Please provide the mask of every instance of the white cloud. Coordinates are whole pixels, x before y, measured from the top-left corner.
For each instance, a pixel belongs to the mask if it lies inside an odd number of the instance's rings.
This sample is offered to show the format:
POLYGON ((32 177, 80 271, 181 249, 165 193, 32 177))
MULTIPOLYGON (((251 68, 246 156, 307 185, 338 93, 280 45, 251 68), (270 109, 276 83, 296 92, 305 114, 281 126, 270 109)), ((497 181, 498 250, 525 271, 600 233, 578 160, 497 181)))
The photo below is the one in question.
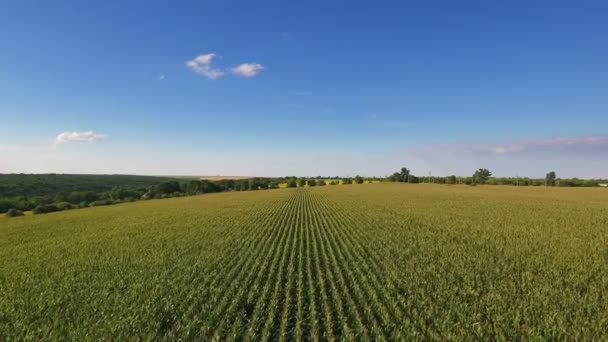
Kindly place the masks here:
POLYGON ((208 78, 214 80, 219 78, 223 76, 224 72, 219 69, 214 69, 211 65, 213 60, 216 56, 213 52, 208 54, 200 55, 196 57, 191 60, 185 62, 186 66, 193 71, 200 75, 208 78))
POLYGON ((64 132, 57 135, 54 140, 55 144, 61 144, 75 142, 93 142, 101 140, 107 137, 103 134, 99 134, 92 131, 80 132, 75 131, 71 132, 64 132))
POLYGON ((231 72, 240 76, 249 78, 255 76, 261 71, 264 69, 264 66, 260 64, 254 63, 244 63, 230 69, 231 72))
POLYGON ((166 79, 166 76, 163 74, 161 74, 158 78, 159 81, 162 81, 166 79))

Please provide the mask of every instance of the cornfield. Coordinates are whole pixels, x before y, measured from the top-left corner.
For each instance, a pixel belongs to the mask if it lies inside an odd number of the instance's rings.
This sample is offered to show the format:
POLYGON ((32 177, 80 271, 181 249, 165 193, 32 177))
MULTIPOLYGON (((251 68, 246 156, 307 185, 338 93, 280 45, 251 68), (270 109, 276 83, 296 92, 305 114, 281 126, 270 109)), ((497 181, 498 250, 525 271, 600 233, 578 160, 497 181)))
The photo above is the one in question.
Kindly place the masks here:
POLYGON ((422 185, 383 183, 363 186, 298 188, 279 190, 227 193, 149 201, 0 220, 0 340, 28 339, 47 340, 140 339, 191 340, 299 340, 526 339, 606 340, 608 328, 608 192, 603 189, 576 189, 422 185))

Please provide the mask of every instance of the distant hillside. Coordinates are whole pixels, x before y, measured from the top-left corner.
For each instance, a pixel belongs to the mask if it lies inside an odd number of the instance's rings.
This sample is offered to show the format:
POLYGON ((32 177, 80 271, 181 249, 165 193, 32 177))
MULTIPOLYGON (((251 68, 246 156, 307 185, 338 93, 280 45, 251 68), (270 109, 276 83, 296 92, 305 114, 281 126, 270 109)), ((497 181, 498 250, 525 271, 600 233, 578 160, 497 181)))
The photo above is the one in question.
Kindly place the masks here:
POLYGON ((102 192, 109 191, 116 186, 123 186, 135 188, 145 188, 158 183, 169 180, 175 180, 174 178, 150 176, 118 175, 89 175, 67 174, 0 174, 0 197, 33 196, 54 196, 61 192, 85 191, 102 192))

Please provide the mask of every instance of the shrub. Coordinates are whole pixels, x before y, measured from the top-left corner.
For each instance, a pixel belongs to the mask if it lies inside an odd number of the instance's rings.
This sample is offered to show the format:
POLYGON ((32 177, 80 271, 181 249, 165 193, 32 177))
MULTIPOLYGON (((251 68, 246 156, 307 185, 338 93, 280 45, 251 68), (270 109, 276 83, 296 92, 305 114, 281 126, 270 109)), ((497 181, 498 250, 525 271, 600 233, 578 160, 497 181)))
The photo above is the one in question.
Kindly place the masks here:
POLYGON ((60 211, 60 209, 54 204, 46 204, 44 205, 39 205, 34 208, 32 212, 34 213, 32 214, 41 214, 55 212, 60 211))
POLYGON ((68 210, 73 209, 77 206, 75 206, 71 203, 67 202, 59 202, 61 203, 57 203, 56 205, 59 210, 68 210))
POLYGON ((6 216, 9 217, 11 217, 24 216, 23 212, 20 210, 14 208, 10 208, 6 213, 6 216))

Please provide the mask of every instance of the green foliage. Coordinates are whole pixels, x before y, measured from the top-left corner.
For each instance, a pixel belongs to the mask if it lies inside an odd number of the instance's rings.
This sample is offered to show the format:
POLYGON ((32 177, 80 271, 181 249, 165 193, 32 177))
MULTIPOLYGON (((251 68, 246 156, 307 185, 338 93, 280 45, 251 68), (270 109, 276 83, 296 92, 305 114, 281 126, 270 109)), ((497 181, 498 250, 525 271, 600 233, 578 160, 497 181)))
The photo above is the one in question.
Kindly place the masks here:
POLYGON ((157 194, 161 195, 166 194, 171 194, 176 192, 180 192, 181 190, 180 184, 176 181, 166 181, 161 183, 153 185, 150 187, 148 192, 155 195, 157 194))
POLYGON ((6 217, 13 217, 24 216, 24 213, 20 210, 13 208, 10 209, 5 213, 6 217))
POLYGON ((487 169, 481 168, 476 171, 472 177, 474 185, 475 184, 486 184, 491 176, 493 174, 487 169))
POLYGON ((190 194, 196 194, 200 193, 202 188, 202 184, 200 180, 193 180, 189 182, 187 186, 187 192, 190 194))
POLYGON ((61 209, 58 208, 57 205, 53 204, 45 204, 43 205, 39 205, 35 207, 32 211, 33 214, 42 214, 60 211, 61 209))
POLYGON ((391 175, 388 179, 389 181, 398 182, 410 182, 410 178, 411 174, 409 169, 404 167, 398 172, 396 172, 391 175))
MULTIPOLYGON (((58 193, 67 192, 91 191, 95 193, 109 192, 114 186, 127 186, 135 188, 145 188, 169 179, 165 177, 139 176, 125 175, 85 175, 63 174, 0 174, 0 198, 23 196, 49 196, 53 199, 58 193)), ((73 203, 71 200, 60 200, 73 203)))
POLYGON ((552 172, 547 173, 545 179, 545 185, 550 186, 555 186, 556 182, 556 174, 554 171, 550 171, 552 172))
POLYGON ((116 202, 112 200, 107 199, 105 200, 99 200, 91 202, 89 205, 91 207, 103 206, 115 204, 116 202))
POLYGON ((58 210, 68 210, 76 208, 76 206, 71 203, 67 202, 60 202, 56 204, 58 210))

